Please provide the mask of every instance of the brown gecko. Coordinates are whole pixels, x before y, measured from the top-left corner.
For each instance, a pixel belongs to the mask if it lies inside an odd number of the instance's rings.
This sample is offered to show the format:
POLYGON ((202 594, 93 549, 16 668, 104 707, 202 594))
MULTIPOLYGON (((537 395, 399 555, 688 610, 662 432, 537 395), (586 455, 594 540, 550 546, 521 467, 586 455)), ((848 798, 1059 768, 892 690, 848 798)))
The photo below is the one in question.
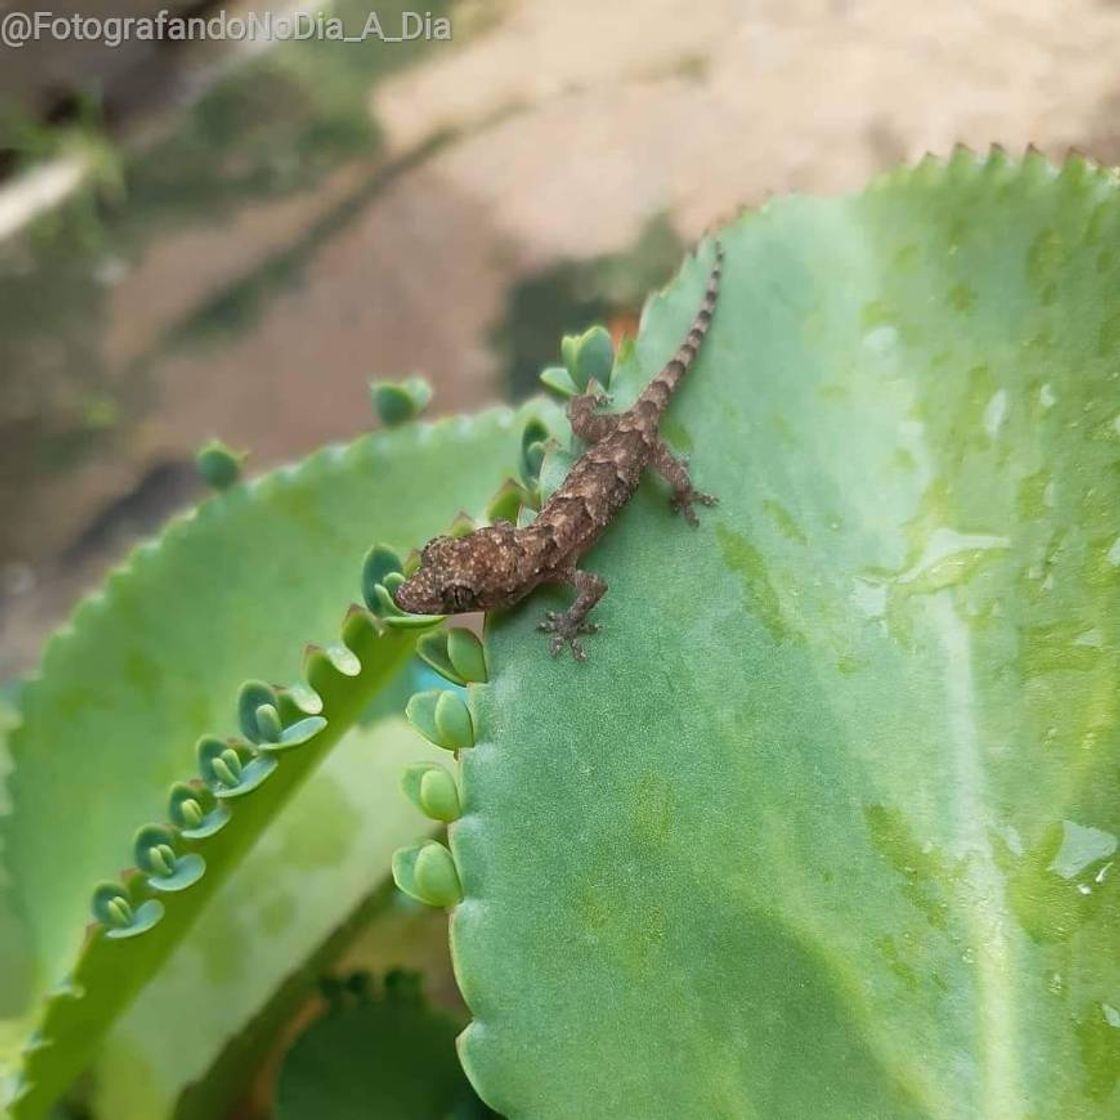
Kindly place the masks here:
POLYGON ((704 300, 683 343, 668 364, 653 378, 630 409, 618 414, 600 414, 595 410, 610 399, 593 391, 571 398, 567 411, 573 433, 590 446, 529 525, 519 528, 504 520, 461 537, 437 536, 422 549, 419 569, 396 590, 395 603, 408 613, 445 614, 503 609, 514 605, 543 583, 566 583, 575 587, 577 598, 566 612, 548 612, 539 628, 551 633, 550 651, 555 657, 568 643, 577 661, 587 658, 579 637, 600 630, 586 617, 608 588, 600 576, 576 566, 637 489, 647 465, 662 475, 672 488, 671 505, 693 526, 698 524, 693 504, 713 505, 717 499, 694 489, 685 462, 673 456, 660 435, 659 425, 672 395, 695 358, 709 326, 718 299, 723 253, 719 243, 704 300))

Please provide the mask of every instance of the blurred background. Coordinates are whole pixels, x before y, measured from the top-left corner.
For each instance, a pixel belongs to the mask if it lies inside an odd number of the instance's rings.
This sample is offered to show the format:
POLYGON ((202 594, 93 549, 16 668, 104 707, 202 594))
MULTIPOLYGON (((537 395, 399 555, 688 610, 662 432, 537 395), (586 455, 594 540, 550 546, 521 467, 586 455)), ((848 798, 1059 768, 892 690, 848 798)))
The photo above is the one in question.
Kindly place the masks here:
MULTIPOLYGON (((588 0, 432 0, 431 6, 342 0, 328 12, 356 34, 374 12, 383 33, 362 41, 99 42, 43 39, 0 51, 0 680, 29 670, 47 633, 134 541, 200 492, 192 453, 212 434, 250 452, 253 472, 354 433, 368 415, 366 379, 420 373, 434 382, 436 413, 527 395, 563 332, 602 318, 618 333, 633 328, 644 293, 665 281, 704 228, 779 191, 835 192, 857 187, 880 169, 956 144, 1037 145, 1056 158, 1074 145, 1104 163, 1120 162, 1120 2, 1106 0, 649 0, 617 5, 588 0)), ((215 15, 316 13, 251 0, 86 0, 81 15, 215 15)), ((2 0, 0 14, 32 11, 2 0)))

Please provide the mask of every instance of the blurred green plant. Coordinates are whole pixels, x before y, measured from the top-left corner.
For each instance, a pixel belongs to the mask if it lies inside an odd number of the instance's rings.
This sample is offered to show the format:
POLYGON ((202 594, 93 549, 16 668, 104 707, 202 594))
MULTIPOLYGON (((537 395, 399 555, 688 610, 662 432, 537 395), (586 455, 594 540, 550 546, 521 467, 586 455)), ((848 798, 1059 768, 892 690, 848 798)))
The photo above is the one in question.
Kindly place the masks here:
POLYGON ((395 970, 385 975, 381 993, 372 991, 371 977, 358 973, 343 980, 331 979, 323 984, 330 1008, 294 1042, 278 1075, 275 1113, 278 1120, 308 1120, 328 1115, 333 1120, 366 1120, 370 1117, 445 1117, 463 1120, 494 1115, 475 1097, 456 1056, 454 1040, 464 1023, 430 1008, 423 995, 420 974, 395 970))

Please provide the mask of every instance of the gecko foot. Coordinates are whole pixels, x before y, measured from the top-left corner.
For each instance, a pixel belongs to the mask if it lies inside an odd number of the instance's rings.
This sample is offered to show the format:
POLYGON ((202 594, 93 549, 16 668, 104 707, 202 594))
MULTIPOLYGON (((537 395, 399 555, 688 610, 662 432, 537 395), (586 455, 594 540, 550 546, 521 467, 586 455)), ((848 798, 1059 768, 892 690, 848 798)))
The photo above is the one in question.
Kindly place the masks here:
POLYGON ((575 659, 582 662, 588 658, 579 637, 598 633, 601 628, 599 624, 586 622, 583 618, 573 617, 567 612, 551 612, 546 613, 546 618, 538 624, 538 629, 553 634, 549 644, 549 652, 554 658, 561 653, 565 645, 569 646, 575 659))
POLYGON ((718 498, 712 495, 701 492, 690 487, 674 494, 670 500, 670 508, 675 512, 681 513, 689 524, 694 527, 699 526, 699 520, 693 507, 695 503, 710 507, 718 504, 718 498))

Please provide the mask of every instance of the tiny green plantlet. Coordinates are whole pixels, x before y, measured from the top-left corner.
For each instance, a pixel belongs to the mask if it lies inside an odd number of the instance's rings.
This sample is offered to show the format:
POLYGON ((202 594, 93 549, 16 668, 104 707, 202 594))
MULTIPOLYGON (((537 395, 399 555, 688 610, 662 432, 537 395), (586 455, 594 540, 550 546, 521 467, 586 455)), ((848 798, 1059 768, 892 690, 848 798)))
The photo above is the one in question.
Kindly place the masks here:
POLYGON ((423 378, 413 377, 401 382, 375 381, 370 383, 370 398, 375 410, 382 423, 387 427, 397 426, 415 418, 426 408, 431 398, 431 388, 423 378))
POLYGON ((216 490, 226 490, 240 479, 246 454, 236 452, 218 439, 210 441, 200 449, 196 457, 196 464, 201 477, 216 490))
MULTIPOLYGON (((584 450, 547 402, 429 427, 414 422, 427 397, 408 382, 373 391, 385 431, 253 484, 232 484, 131 561, 49 646, 41 676, 20 695, 3 853, 11 888, 0 906, 0 1040, 13 1116, 36 1120, 94 1060, 90 1112, 98 1120, 201 1120, 223 1115, 354 921, 385 922, 387 865, 404 895, 449 912, 452 959, 472 1020, 458 1039, 462 1070, 490 1109, 533 1120, 748 1117, 766 1120, 1112 1119, 1120 1104, 1120 436, 1120 180, 1082 159, 960 152, 891 174, 848 198, 777 200, 720 231, 727 269, 712 332, 662 418, 661 435, 722 499, 695 534, 678 531, 656 480, 645 480, 587 558, 611 585, 591 666, 542 657, 536 623, 551 591, 489 617, 483 633, 397 603, 432 532, 459 543, 483 525, 532 526, 584 450), (59 843, 82 818, 83 843, 59 843), (369 845, 339 849, 340 833, 369 845)), ((344 1115, 348 1093, 414 1100, 409 1120, 487 1114, 463 1089, 448 1043, 458 1025, 431 1014, 396 972, 383 985, 328 984, 331 1008, 290 1051, 275 1090, 277 1116, 344 1115)), ((564 340, 543 382, 567 401, 608 389, 623 412, 672 356, 702 303, 715 246, 709 242, 646 307, 638 339, 615 350, 601 327, 564 340)))

